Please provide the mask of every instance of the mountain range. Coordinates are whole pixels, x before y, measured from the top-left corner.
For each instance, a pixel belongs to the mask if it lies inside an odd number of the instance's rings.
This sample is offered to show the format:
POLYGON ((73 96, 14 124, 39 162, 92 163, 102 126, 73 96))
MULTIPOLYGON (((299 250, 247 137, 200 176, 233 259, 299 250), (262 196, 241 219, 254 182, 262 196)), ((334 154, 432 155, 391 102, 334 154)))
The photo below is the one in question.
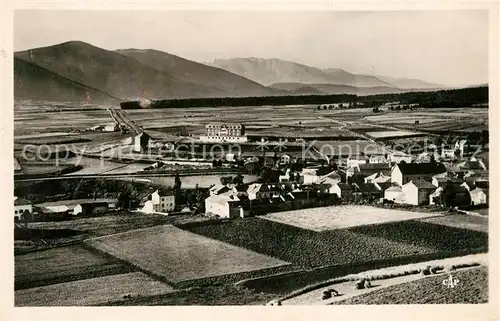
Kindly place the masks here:
POLYGON ((412 89, 416 88, 429 89, 434 89, 443 88, 443 85, 430 83, 415 79, 406 79, 368 75, 354 74, 341 69, 336 69, 332 68, 322 69, 301 64, 295 62, 278 59, 272 59, 254 58, 249 58, 217 59, 207 64, 212 66, 221 68, 268 86, 280 83, 324 84, 343 85, 358 87, 393 87, 397 89, 412 89))
POLYGON ((368 94, 391 93, 419 90, 429 90, 442 89, 440 85, 427 83, 420 80, 405 79, 353 74, 341 69, 322 69, 279 59, 245 58, 237 58, 225 60, 216 60, 208 64, 188 60, 165 52, 149 49, 122 49, 113 51, 107 50, 79 41, 71 41, 51 46, 16 52, 14 56, 14 91, 15 99, 23 99, 65 101, 89 101, 110 104, 125 100, 136 100, 141 97, 152 99, 265 96, 312 94, 339 94, 343 93, 364 95, 368 94))

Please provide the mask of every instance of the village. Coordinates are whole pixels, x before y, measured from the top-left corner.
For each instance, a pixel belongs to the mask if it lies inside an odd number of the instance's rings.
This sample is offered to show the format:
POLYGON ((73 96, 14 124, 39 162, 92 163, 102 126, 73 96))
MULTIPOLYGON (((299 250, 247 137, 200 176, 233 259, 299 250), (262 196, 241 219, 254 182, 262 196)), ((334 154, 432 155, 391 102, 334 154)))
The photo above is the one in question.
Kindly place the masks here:
MULTIPOLYGON (((241 218, 285 210, 344 204, 387 204, 393 207, 428 207, 470 210, 487 208, 489 195, 488 160, 474 155, 466 140, 457 140, 453 146, 427 146, 428 150, 415 155, 397 151, 382 153, 378 152, 323 159, 301 158, 300 154, 275 151, 253 151, 236 154, 232 152, 221 153, 211 164, 212 169, 223 166, 240 168, 240 172, 233 177, 221 177, 220 183, 211 185, 205 193, 204 205, 195 211, 222 218, 241 218), (249 171, 260 172, 257 181, 244 183, 242 174, 249 171)), ((18 197, 15 201, 14 218, 15 222, 25 220, 22 215, 33 214, 28 220, 35 220, 38 213, 83 215, 104 213, 110 209, 116 209, 117 201, 112 199, 67 200, 37 204, 33 204, 18 197)), ((192 213, 193 209, 179 199, 180 192, 170 188, 162 188, 141 196, 134 208, 126 208, 151 214, 192 213)), ((200 136, 200 142, 225 144, 238 142, 247 143, 247 137, 241 124, 215 124, 207 124, 207 136, 200 136)), ((147 133, 141 133, 132 140, 134 150, 141 152, 155 145, 147 133)), ((165 164, 156 162, 146 170, 157 170, 165 164)))

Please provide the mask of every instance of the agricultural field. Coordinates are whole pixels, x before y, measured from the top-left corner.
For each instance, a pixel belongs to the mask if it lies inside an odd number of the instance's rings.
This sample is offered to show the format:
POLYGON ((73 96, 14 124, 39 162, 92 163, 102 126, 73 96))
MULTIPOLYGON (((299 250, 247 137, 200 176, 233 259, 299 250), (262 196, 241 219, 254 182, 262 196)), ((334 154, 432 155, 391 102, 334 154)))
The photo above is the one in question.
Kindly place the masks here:
POLYGON ((128 299, 129 297, 150 296, 159 295, 175 291, 172 287, 156 280, 140 272, 134 272, 122 274, 111 275, 75 281, 61 283, 15 291, 15 306, 85 306, 103 304, 110 302, 115 302, 128 299))
POLYGON ((452 253, 460 250, 465 251, 478 248, 487 251, 488 235, 484 233, 411 220, 392 223, 373 225, 319 232, 309 230, 260 218, 252 218, 243 220, 237 220, 224 224, 217 224, 202 226, 191 226, 181 227, 198 234, 245 248, 308 268, 336 265, 359 264, 383 260, 397 260, 402 257, 417 257, 421 255, 433 255, 439 253, 452 253))
POLYGON ((488 269, 485 267, 479 267, 455 272, 452 276, 460 280, 457 286, 450 288, 443 286, 443 275, 439 275, 423 278, 412 282, 404 283, 380 289, 369 293, 356 296, 334 303, 343 305, 352 304, 453 304, 461 303, 468 304, 488 303, 488 269))
POLYGON ((427 218, 444 215, 441 213, 430 213, 385 209, 368 206, 356 206, 346 205, 344 206, 333 206, 274 213, 261 216, 258 218, 274 221, 279 223, 286 224, 317 232, 321 232, 330 230, 347 228, 365 225, 380 224, 397 221, 409 220, 427 218))
MULTIPOLYGON (((384 149, 380 146, 372 142, 365 140, 346 140, 318 141, 313 142, 316 149, 323 154, 330 156, 331 155, 341 155, 345 156, 356 155, 363 153, 367 155, 383 153, 384 149)), ((307 144, 306 148, 310 146, 307 144)))
POLYGON ((382 115, 369 115, 363 119, 369 124, 392 126, 397 128, 431 132, 446 132, 444 131, 457 132, 480 131, 484 129, 488 129, 488 108, 471 108, 447 109, 442 108, 438 109, 429 109, 424 111, 420 110, 400 112, 389 112, 382 115), (420 124, 414 124, 417 120, 420 124))
POLYGON ((156 214, 145 214, 138 212, 129 212, 127 213, 118 213, 114 215, 106 215, 97 217, 79 218, 63 221, 32 222, 28 223, 28 227, 32 232, 43 231, 51 232, 51 234, 59 234, 59 238, 49 239, 45 239, 47 244, 41 244, 35 241, 20 240, 16 240, 14 244, 15 253, 24 253, 35 250, 39 250, 52 247, 56 245, 80 242, 84 239, 129 231, 134 229, 145 228, 167 224, 180 224, 192 222, 208 221, 207 217, 200 215, 187 215, 167 216, 156 214), (68 233, 70 231, 75 233, 68 233))
POLYGON ((366 135, 370 136, 375 139, 395 138, 402 137, 418 136, 423 134, 421 133, 406 131, 372 131, 370 132, 366 132, 366 135))
POLYGON ((21 289, 41 286, 107 275, 123 273, 130 271, 129 267, 125 266, 114 260, 108 258, 77 245, 61 247, 14 256, 15 278, 15 289, 21 289))
POLYGON ((483 217, 470 215, 460 214, 453 214, 440 217, 435 217, 427 219, 423 219, 422 221, 447 226, 459 228, 468 229, 485 233, 488 233, 488 217, 483 217))
POLYGON ((185 231, 172 226, 162 226, 153 228, 144 229, 87 240, 86 244, 101 251, 118 258, 149 272, 160 276, 173 283, 253 271, 274 268, 288 265, 290 263, 264 255, 185 231))

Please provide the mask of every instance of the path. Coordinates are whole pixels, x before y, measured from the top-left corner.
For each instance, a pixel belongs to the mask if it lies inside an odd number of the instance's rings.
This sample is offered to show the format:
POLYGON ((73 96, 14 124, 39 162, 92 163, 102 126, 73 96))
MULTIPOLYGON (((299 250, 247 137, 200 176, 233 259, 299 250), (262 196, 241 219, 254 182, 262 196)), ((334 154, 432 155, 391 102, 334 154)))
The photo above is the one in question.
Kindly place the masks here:
MULTIPOLYGON (((423 276, 419 274, 415 274, 380 280, 370 281, 373 287, 368 289, 358 290, 354 288, 355 281, 348 281, 343 283, 327 286, 307 292, 292 298, 282 301, 282 305, 328 305, 355 296, 378 290, 390 286, 413 281, 430 276, 423 276), (340 295, 340 296, 325 300, 321 299, 323 291, 329 289, 335 289, 340 295)), ((435 265, 448 266, 476 262, 483 265, 488 265, 488 253, 483 253, 439 260, 436 260, 381 269, 362 272, 358 274, 354 274, 346 277, 356 277, 361 278, 375 275, 394 274, 406 271, 413 270, 435 265)), ((445 275, 447 274, 441 271, 441 274, 445 275)))

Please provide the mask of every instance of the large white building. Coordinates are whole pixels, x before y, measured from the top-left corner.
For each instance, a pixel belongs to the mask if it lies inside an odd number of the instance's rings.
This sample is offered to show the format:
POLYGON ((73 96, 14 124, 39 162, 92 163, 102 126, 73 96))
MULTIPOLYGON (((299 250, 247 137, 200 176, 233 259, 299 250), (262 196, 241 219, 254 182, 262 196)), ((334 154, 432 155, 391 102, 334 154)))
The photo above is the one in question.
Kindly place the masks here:
POLYGON ((210 123, 205 126, 207 131, 206 135, 200 136, 200 141, 205 142, 224 142, 243 143, 247 142, 247 137, 245 134, 245 129, 244 125, 240 124, 232 123, 210 123))

